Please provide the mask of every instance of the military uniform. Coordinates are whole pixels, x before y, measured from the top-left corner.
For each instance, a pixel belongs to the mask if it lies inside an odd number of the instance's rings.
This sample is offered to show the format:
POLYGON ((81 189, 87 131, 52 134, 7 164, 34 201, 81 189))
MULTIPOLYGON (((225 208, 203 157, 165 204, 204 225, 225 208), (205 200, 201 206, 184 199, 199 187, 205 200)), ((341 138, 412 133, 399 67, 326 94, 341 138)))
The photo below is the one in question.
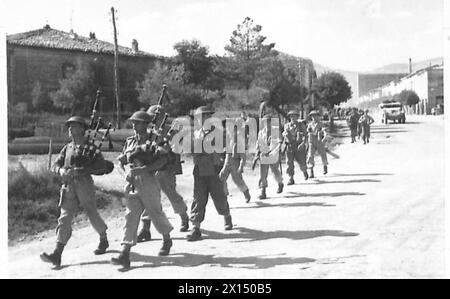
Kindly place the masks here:
MULTIPOLYGON (((314 177, 313 169, 315 165, 314 158, 315 153, 317 150, 321 158, 324 169, 324 174, 328 173, 327 172, 327 164, 328 166, 327 156, 324 144, 322 140, 325 128, 324 129, 323 123, 319 120, 314 120, 309 123, 307 128, 308 136, 308 147, 307 164, 311 171, 311 176, 309 177, 314 177)), ((312 112, 310 116, 319 115, 315 112, 312 112)))
POLYGON ((354 143, 356 141, 356 137, 358 134, 358 126, 359 126, 358 122, 359 118, 359 114, 355 111, 354 111, 350 113, 350 114, 347 118, 347 123, 349 127, 351 136, 352 143, 354 143))
MULTIPOLYGON (((194 227, 193 231, 187 237, 188 241, 196 241, 201 239, 200 223, 204 220, 206 205, 210 194, 218 214, 224 216, 225 226, 226 231, 232 229, 232 223, 228 201, 224 189, 223 181, 219 178, 219 174, 222 169, 223 162, 219 153, 205 153, 204 150, 200 153, 193 153, 193 157, 194 167, 193 171, 194 181, 194 188, 193 201, 191 207, 191 214, 190 219, 194 227)), ((194 131, 193 136, 193 144, 198 143, 202 144, 204 138, 213 131, 206 131, 203 127, 194 131)), ((197 109, 195 113, 207 116, 212 114, 212 111, 203 106, 197 109)))
POLYGON ((269 148, 269 153, 261 153, 260 173, 259 186, 261 189, 261 195, 258 197, 261 199, 266 199, 266 189, 268 185, 267 179, 269 168, 270 168, 276 181, 278 184, 278 188, 277 193, 281 193, 283 189, 283 181, 279 166, 279 159, 281 159, 279 152, 280 147, 282 142, 277 135, 274 139, 268 134, 268 130, 266 126, 258 132, 258 141, 256 147, 256 152, 261 152, 259 143, 261 142, 266 144, 269 148))
POLYGON ((246 161, 246 153, 238 153, 237 148, 237 143, 233 141, 231 145, 232 153, 227 153, 225 159, 223 170, 220 174, 222 179, 224 183, 224 188, 226 195, 228 195, 227 180, 230 174, 234 183, 235 183, 238 188, 244 195, 246 199, 246 203, 250 201, 249 189, 243 178, 242 173, 240 170, 244 168, 246 161))
MULTIPOLYGON (((306 161, 307 149, 307 134, 306 125, 302 122, 295 120, 285 124, 283 133, 284 141, 287 147, 286 151, 287 159, 287 166, 288 164, 287 173, 290 178, 290 183, 294 183, 293 177, 295 172, 294 160, 298 163, 301 170, 304 174, 305 179, 308 178, 306 161)), ((287 115, 295 115, 291 113, 287 115)))
POLYGON ((137 243, 137 232, 141 216, 144 209, 153 223, 156 229, 163 237, 163 245, 159 252, 159 255, 168 255, 172 244, 170 233, 173 228, 162 209, 159 183, 155 175, 155 171, 167 163, 164 157, 155 156, 155 153, 143 149, 143 145, 153 146, 148 143, 150 137, 146 131, 138 133, 136 128, 137 124, 142 127, 144 124, 146 127, 152 118, 145 111, 139 111, 134 113, 130 119, 133 123, 136 133, 135 135, 127 138, 121 154, 117 160, 123 165, 130 164, 130 169, 127 175, 127 184, 125 188, 125 197, 124 202, 126 206, 126 210, 124 232, 123 238, 121 243, 123 247, 122 251, 117 258, 112 258, 111 262, 116 265, 121 265, 127 269, 130 265, 129 255, 131 247, 137 243))
MULTIPOLYGON (((155 174, 161 189, 167 197, 172 205, 173 211, 181 217, 181 226, 180 231, 184 232, 189 229, 189 219, 187 213, 187 207, 182 196, 176 191, 176 175, 182 174, 182 169, 180 155, 174 153, 169 145, 165 145, 167 151, 166 158, 168 163, 160 169, 155 174)), ((142 217, 143 227, 138 236, 138 242, 147 241, 151 239, 150 231, 151 218, 145 209, 142 217)), ((160 109, 160 116, 161 114, 162 108, 156 105, 150 107, 148 113, 153 117, 156 113, 156 109, 160 109)), ((162 135, 165 136, 170 131, 171 136, 167 136, 169 138, 174 135, 177 131, 174 127, 168 130, 163 130, 162 135)), ((158 132, 152 132, 155 134, 158 132)))
MULTIPOLYGON (((126 221, 124 229, 124 236, 121 244, 135 245, 137 241, 137 231, 141 215, 145 208, 148 218, 153 222, 156 229, 160 234, 168 234, 173 228, 162 209, 160 192, 161 188, 154 172, 144 169, 139 171, 131 178, 134 189, 134 193, 132 190, 125 196, 125 204, 127 208, 125 217, 126 221)), ((122 153, 117 160, 126 160, 127 154, 133 152, 138 145, 142 145, 146 143, 146 139, 141 139, 136 135, 128 137, 124 146, 122 153)), ((148 161, 143 163, 148 166, 148 161)), ((125 164, 129 164, 128 160, 125 164)))
POLYGON ((370 126, 374 121, 374 119, 370 116, 365 114, 361 116, 359 120, 359 124, 361 125, 362 133, 363 140, 364 144, 369 143, 370 135, 370 126))
MULTIPOLYGON (((90 159, 86 160, 82 153, 83 148, 88 145, 85 140, 76 145, 75 140, 64 146, 51 168, 52 172, 62 176, 64 183, 61 188, 60 193, 60 200, 58 206, 60 209, 60 215, 56 229, 57 243, 55 251, 51 254, 41 253, 41 258, 46 262, 52 263, 56 266, 60 266, 61 260, 61 255, 65 246, 71 237, 72 233, 72 221, 81 206, 85 212, 91 224, 95 230, 100 236, 100 243, 94 254, 104 254, 109 245, 106 236, 107 226, 97 211, 94 183, 91 174, 97 174, 103 170, 105 166, 105 161, 101 153, 98 153, 90 159), (63 176, 68 171, 72 171, 73 175, 69 177, 63 176)), ((87 128, 85 121, 80 117, 75 116, 70 118, 66 124, 78 123, 87 128)))

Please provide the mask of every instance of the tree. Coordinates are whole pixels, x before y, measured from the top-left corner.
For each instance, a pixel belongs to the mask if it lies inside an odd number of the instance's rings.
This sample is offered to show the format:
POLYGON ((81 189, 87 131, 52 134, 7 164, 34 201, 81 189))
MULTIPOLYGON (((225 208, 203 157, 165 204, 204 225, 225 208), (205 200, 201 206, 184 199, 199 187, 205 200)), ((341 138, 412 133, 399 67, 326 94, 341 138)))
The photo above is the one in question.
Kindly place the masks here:
POLYGON ((402 104, 410 106, 410 107, 419 103, 420 99, 416 92, 415 92, 412 90, 403 90, 398 96, 399 100, 402 104))
POLYGON ((248 90, 255 78, 255 74, 262 64, 264 58, 277 55, 277 51, 273 50, 275 43, 268 44, 264 44, 266 37, 261 35, 262 25, 253 25, 253 20, 247 16, 243 22, 237 26, 237 30, 234 30, 230 39, 230 44, 224 47, 225 49, 231 57, 229 68, 230 68, 229 72, 230 78, 236 82, 240 82, 242 86, 248 90))
POLYGON ((156 104, 161 92, 162 85, 165 84, 168 86, 168 94, 171 102, 162 102, 167 112, 172 115, 184 115, 190 112, 190 110, 205 104, 206 100, 201 90, 197 88, 192 84, 185 84, 183 78, 184 70, 182 66, 169 66, 158 63, 146 73, 144 81, 137 83, 136 89, 139 95, 138 99, 140 102, 145 104, 145 108, 152 104, 156 104))
POLYGON ((203 86, 205 82, 212 72, 213 64, 212 58, 209 55, 209 51, 207 47, 201 45, 200 41, 196 40, 188 41, 183 39, 183 41, 176 43, 174 47, 178 54, 174 59, 176 64, 179 64, 183 65, 184 69, 183 79, 185 84, 192 84, 200 86, 203 86))
POLYGON ((40 82, 41 81, 36 81, 33 86, 33 88, 31 92, 32 105, 34 109, 38 111, 43 110, 50 110, 52 104, 49 99, 47 94, 42 90, 42 86, 40 82))
POLYGON ((93 83, 93 72, 86 66, 79 64, 76 68, 75 72, 65 79, 59 80, 60 88, 56 91, 51 93, 50 97, 55 107, 65 110, 70 110, 72 114, 77 113, 87 114, 91 108, 89 104, 96 93, 96 89, 93 83))
POLYGON ((336 72, 325 72, 313 83, 312 90, 319 98, 321 100, 321 104, 331 109, 340 104, 345 102, 352 97, 352 92, 348 82, 344 77, 344 76, 336 72))
POLYGON ((297 103, 305 96, 306 92, 305 88, 301 86, 298 78, 298 74, 297 70, 284 66, 283 62, 276 57, 264 58, 264 65, 256 71, 254 84, 259 87, 262 87, 270 91, 271 97, 271 102, 278 105, 285 105, 297 103))

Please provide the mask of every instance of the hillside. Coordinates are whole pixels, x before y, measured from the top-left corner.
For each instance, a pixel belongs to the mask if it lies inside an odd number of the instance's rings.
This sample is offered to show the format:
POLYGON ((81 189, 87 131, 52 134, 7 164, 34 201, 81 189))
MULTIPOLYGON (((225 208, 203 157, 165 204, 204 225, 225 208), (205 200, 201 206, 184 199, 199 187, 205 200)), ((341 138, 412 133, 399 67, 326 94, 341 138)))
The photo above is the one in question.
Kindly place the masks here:
MULTIPOLYGON (((408 71, 408 63, 395 63, 393 64, 386 65, 369 72, 370 73, 407 73, 408 71)), ((414 63, 414 60, 412 70, 416 71, 420 69, 428 67, 430 64, 433 65, 440 64, 444 61, 442 57, 437 57, 414 63)))

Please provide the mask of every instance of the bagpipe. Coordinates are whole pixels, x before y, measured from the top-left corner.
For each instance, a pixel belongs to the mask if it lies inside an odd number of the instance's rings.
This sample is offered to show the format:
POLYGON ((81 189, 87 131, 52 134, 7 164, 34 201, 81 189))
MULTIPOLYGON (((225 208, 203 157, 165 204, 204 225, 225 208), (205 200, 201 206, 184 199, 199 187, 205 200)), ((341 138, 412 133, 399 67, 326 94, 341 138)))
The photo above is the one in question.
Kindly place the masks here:
MULTIPOLYGON (((148 138, 145 143, 137 146, 131 151, 127 155, 127 162, 137 165, 135 164, 148 164, 157 159, 162 150, 162 146, 167 145, 169 141, 171 130, 165 133, 164 134, 164 129, 169 116, 169 114, 165 112, 161 121, 161 116, 163 112, 163 100, 168 99, 167 92, 167 85, 164 84, 156 106, 151 106, 149 110, 155 107, 152 118, 149 124, 150 130, 148 134, 148 138), (140 163, 135 162, 140 161, 140 163)), ((168 153, 168 151, 163 153, 168 153)))
POLYGON ((72 157, 71 165, 72 165, 76 168, 86 168, 88 165, 93 175, 102 175, 111 173, 114 169, 114 165, 111 161, 103 159, 99 159, 101 155, 101 150, 104 143, 108 138, 110 150, 112 147, 111 141, 109 138, 110 132, 113 126, 110 122, 105 131, 101 132, 100 130, 104 123, 101 117, 98 117, 97 110, 101 94, 100 90, 97 90, 95 100, 90 117, 90 121, 87 127, 88 131, 85 138, 85 142, 76 150, 76 155, 72 157), (103 137, 99 138, 100 134, 103 137))

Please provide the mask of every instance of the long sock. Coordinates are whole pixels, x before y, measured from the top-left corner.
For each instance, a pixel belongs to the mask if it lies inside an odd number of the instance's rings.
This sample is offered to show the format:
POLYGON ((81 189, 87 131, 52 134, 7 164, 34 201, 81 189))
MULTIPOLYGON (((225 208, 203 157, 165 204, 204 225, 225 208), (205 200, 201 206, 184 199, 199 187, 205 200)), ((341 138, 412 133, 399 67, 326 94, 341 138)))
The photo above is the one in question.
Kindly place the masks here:
POLYGON ((60 255, 61 255, 64 249, 65 246, 66 245, 59 242, 57 242, 54 252, 55 254, 60 255))
POLYGON ((122 247, 122 252, 125 253, 130 253, 131 245, 127 244, 124 244, 122 247))
POLYGON ((151 222, 151 220, 145 219, 141 222, 143 222, 143 229, 146 230, 150 230, 151 222))

